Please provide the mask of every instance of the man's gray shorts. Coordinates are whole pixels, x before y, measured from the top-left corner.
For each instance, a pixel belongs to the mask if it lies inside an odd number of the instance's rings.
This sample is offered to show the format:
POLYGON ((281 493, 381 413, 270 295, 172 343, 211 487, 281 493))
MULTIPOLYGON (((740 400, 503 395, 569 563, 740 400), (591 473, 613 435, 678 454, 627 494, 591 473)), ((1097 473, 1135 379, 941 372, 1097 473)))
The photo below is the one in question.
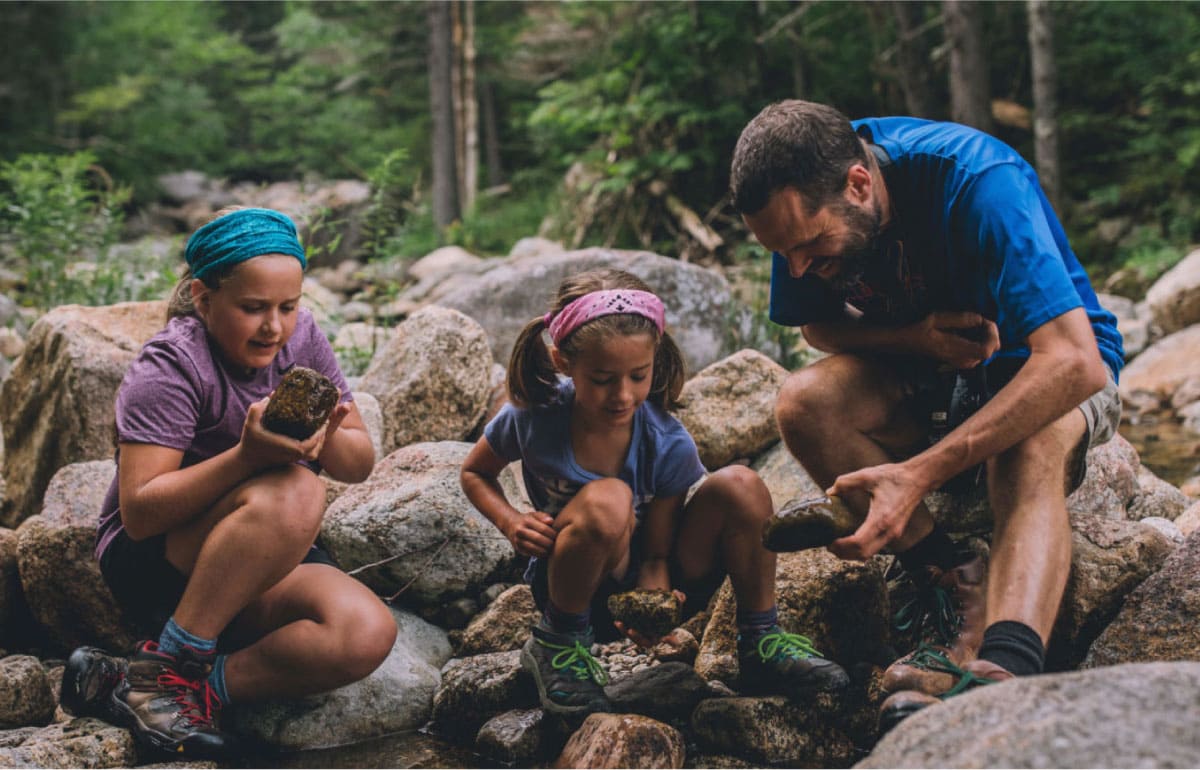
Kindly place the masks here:
POLYGON ((1111 439, 1117 431, 1121 419, 1122 402, 1118 387, 1113 375, 1109 372, 1104 388, 1090 397, 1077 407, 1083 413, 1086 423, 1086 431, 1070 458, 1068 469, 1069 488, 1072 492, 1081 484, 1086 474, 1086 454, 1090 448, 1101 445, 1111 439))

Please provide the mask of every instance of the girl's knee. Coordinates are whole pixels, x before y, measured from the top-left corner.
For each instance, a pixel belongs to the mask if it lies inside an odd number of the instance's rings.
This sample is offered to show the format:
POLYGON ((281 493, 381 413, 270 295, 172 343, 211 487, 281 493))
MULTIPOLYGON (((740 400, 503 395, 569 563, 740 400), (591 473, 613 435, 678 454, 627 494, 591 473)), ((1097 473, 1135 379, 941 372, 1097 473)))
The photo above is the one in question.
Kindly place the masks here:
POLYGON ((774 509, 768 488, 759 475, 750 467, 739 465, 731 465, 720 469, 710 475, 697 492, 698 497, 702 491, 716 498, 722 506, 728 510, 732 516, 761 521, 773 515, 774 509))
POLYGON ((632 529, 634 518, 632 489, 619 479, 605 478, 588 483, 576 495, 560 515, 556 524, 561 529, 569 525, 605 541, 614 541, 625 537, 632 529))
POLYGON ((325 507, 325 492, 323 482, 308 469, 296 466, 283 473, 263 479, 261 483, 247 485, 237 510, 243 521, 268 528, 277 536, 289 541, 311 543, 319 532, 325 507))
POLYGON ((367 601, 355 602, 356 606, 348 607, 343 617, 339 619, 338 667, 346 683, 357 681, 369 675, 381 665, 391 652, 398 633, 396 622, 385 605, 376 598, 367 601))

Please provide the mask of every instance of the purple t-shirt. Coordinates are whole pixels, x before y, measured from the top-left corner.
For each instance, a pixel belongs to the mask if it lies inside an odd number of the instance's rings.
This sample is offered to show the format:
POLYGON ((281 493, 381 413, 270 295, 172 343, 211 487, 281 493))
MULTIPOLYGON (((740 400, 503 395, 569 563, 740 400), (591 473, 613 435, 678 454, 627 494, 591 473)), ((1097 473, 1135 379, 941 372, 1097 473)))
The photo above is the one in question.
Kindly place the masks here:
MULTIPOLYGON (((250 377, 226 366, 202 322, 196 315, 174 318, 144 346, 124 377, 116 398, 117 442, 152 444, 184 452, 180 468, 194 465, 228 450, 239 442, 249 406, 270 394, 292 364, 309 367, 329 377, 342 394, 341 401, 351 401, 351 393, 330 345, 308 311, 300 308, 294 333, 268 367, 253 371, 250 377)), ((100 556, 123 526, 118 508, 118 472, 112 482, 104 501, 97 531, 96 557, 100 556)))

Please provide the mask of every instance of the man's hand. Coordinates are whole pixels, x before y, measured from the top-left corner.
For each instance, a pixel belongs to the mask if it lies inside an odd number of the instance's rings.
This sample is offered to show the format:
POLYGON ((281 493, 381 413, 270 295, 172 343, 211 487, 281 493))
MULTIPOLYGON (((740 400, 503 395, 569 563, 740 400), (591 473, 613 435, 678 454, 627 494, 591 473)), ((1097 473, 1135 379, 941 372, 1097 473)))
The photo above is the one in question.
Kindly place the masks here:
POLYGON ((841 559, 867 560, 902 535, 914 510, 932 489, 928 484, 914 477, 903 464, 883 464, 840 476, 826 493, 830 496, 868 498, 870 502, 867 517, 854 534, 836 540, 828 546, 829 550, 841 559))
POLYGON ((544 558, 551 554, 557 531, 553 526, 553 518, 541 511, 529 511, 514 519, 504 532, 516 551, 522 556, 544 558))
POLYGON ((998 328, 994 322, 975 312, 936 311, 906 329, 910 336, 910 347, 913 352, 936 359, 957 369, 970 369, 981 363, 998 350, 1000 346, 998 328))

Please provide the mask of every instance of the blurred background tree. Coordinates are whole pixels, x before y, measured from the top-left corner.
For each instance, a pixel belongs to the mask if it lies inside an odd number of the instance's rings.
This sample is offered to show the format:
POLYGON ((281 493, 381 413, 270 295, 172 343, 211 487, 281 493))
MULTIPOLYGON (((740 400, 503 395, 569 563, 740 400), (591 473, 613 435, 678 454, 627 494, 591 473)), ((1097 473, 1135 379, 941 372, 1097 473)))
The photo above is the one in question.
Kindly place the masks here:
POLYGON ((821 2, 486 2, 440 2, 2 3, 0 16, 0 160, 16 162, 21 155, 87 155, 88 179, 130 188, 127 212, 158 197, 158 175, 193 168, 215 177, 262 182, 311 177, 387 180, 375 199, 396 210, 373 220, 372 257, 386 244, 413 252, 451 241, 481 253, 505 253, 516 239, 540 232, 570 244, 646 248, 687 259, 736 263, 753 250, 724 199, 730 154, 742 126, 767 102, 793 96, 832 103, 852 117, 907 113, 941 120, 956 116, 992 131, 1056 177, 1061 211, 1083 261, 1100 276, 1127 265, 1149 276, 1161 271, 1200 238, 1200 99, 1200 3, 1136 2, 821 2), (1035 149, 1036 123, 1058 140, 1035 149), (1042 89, 1035 103, 1035 61, 1042 89))

